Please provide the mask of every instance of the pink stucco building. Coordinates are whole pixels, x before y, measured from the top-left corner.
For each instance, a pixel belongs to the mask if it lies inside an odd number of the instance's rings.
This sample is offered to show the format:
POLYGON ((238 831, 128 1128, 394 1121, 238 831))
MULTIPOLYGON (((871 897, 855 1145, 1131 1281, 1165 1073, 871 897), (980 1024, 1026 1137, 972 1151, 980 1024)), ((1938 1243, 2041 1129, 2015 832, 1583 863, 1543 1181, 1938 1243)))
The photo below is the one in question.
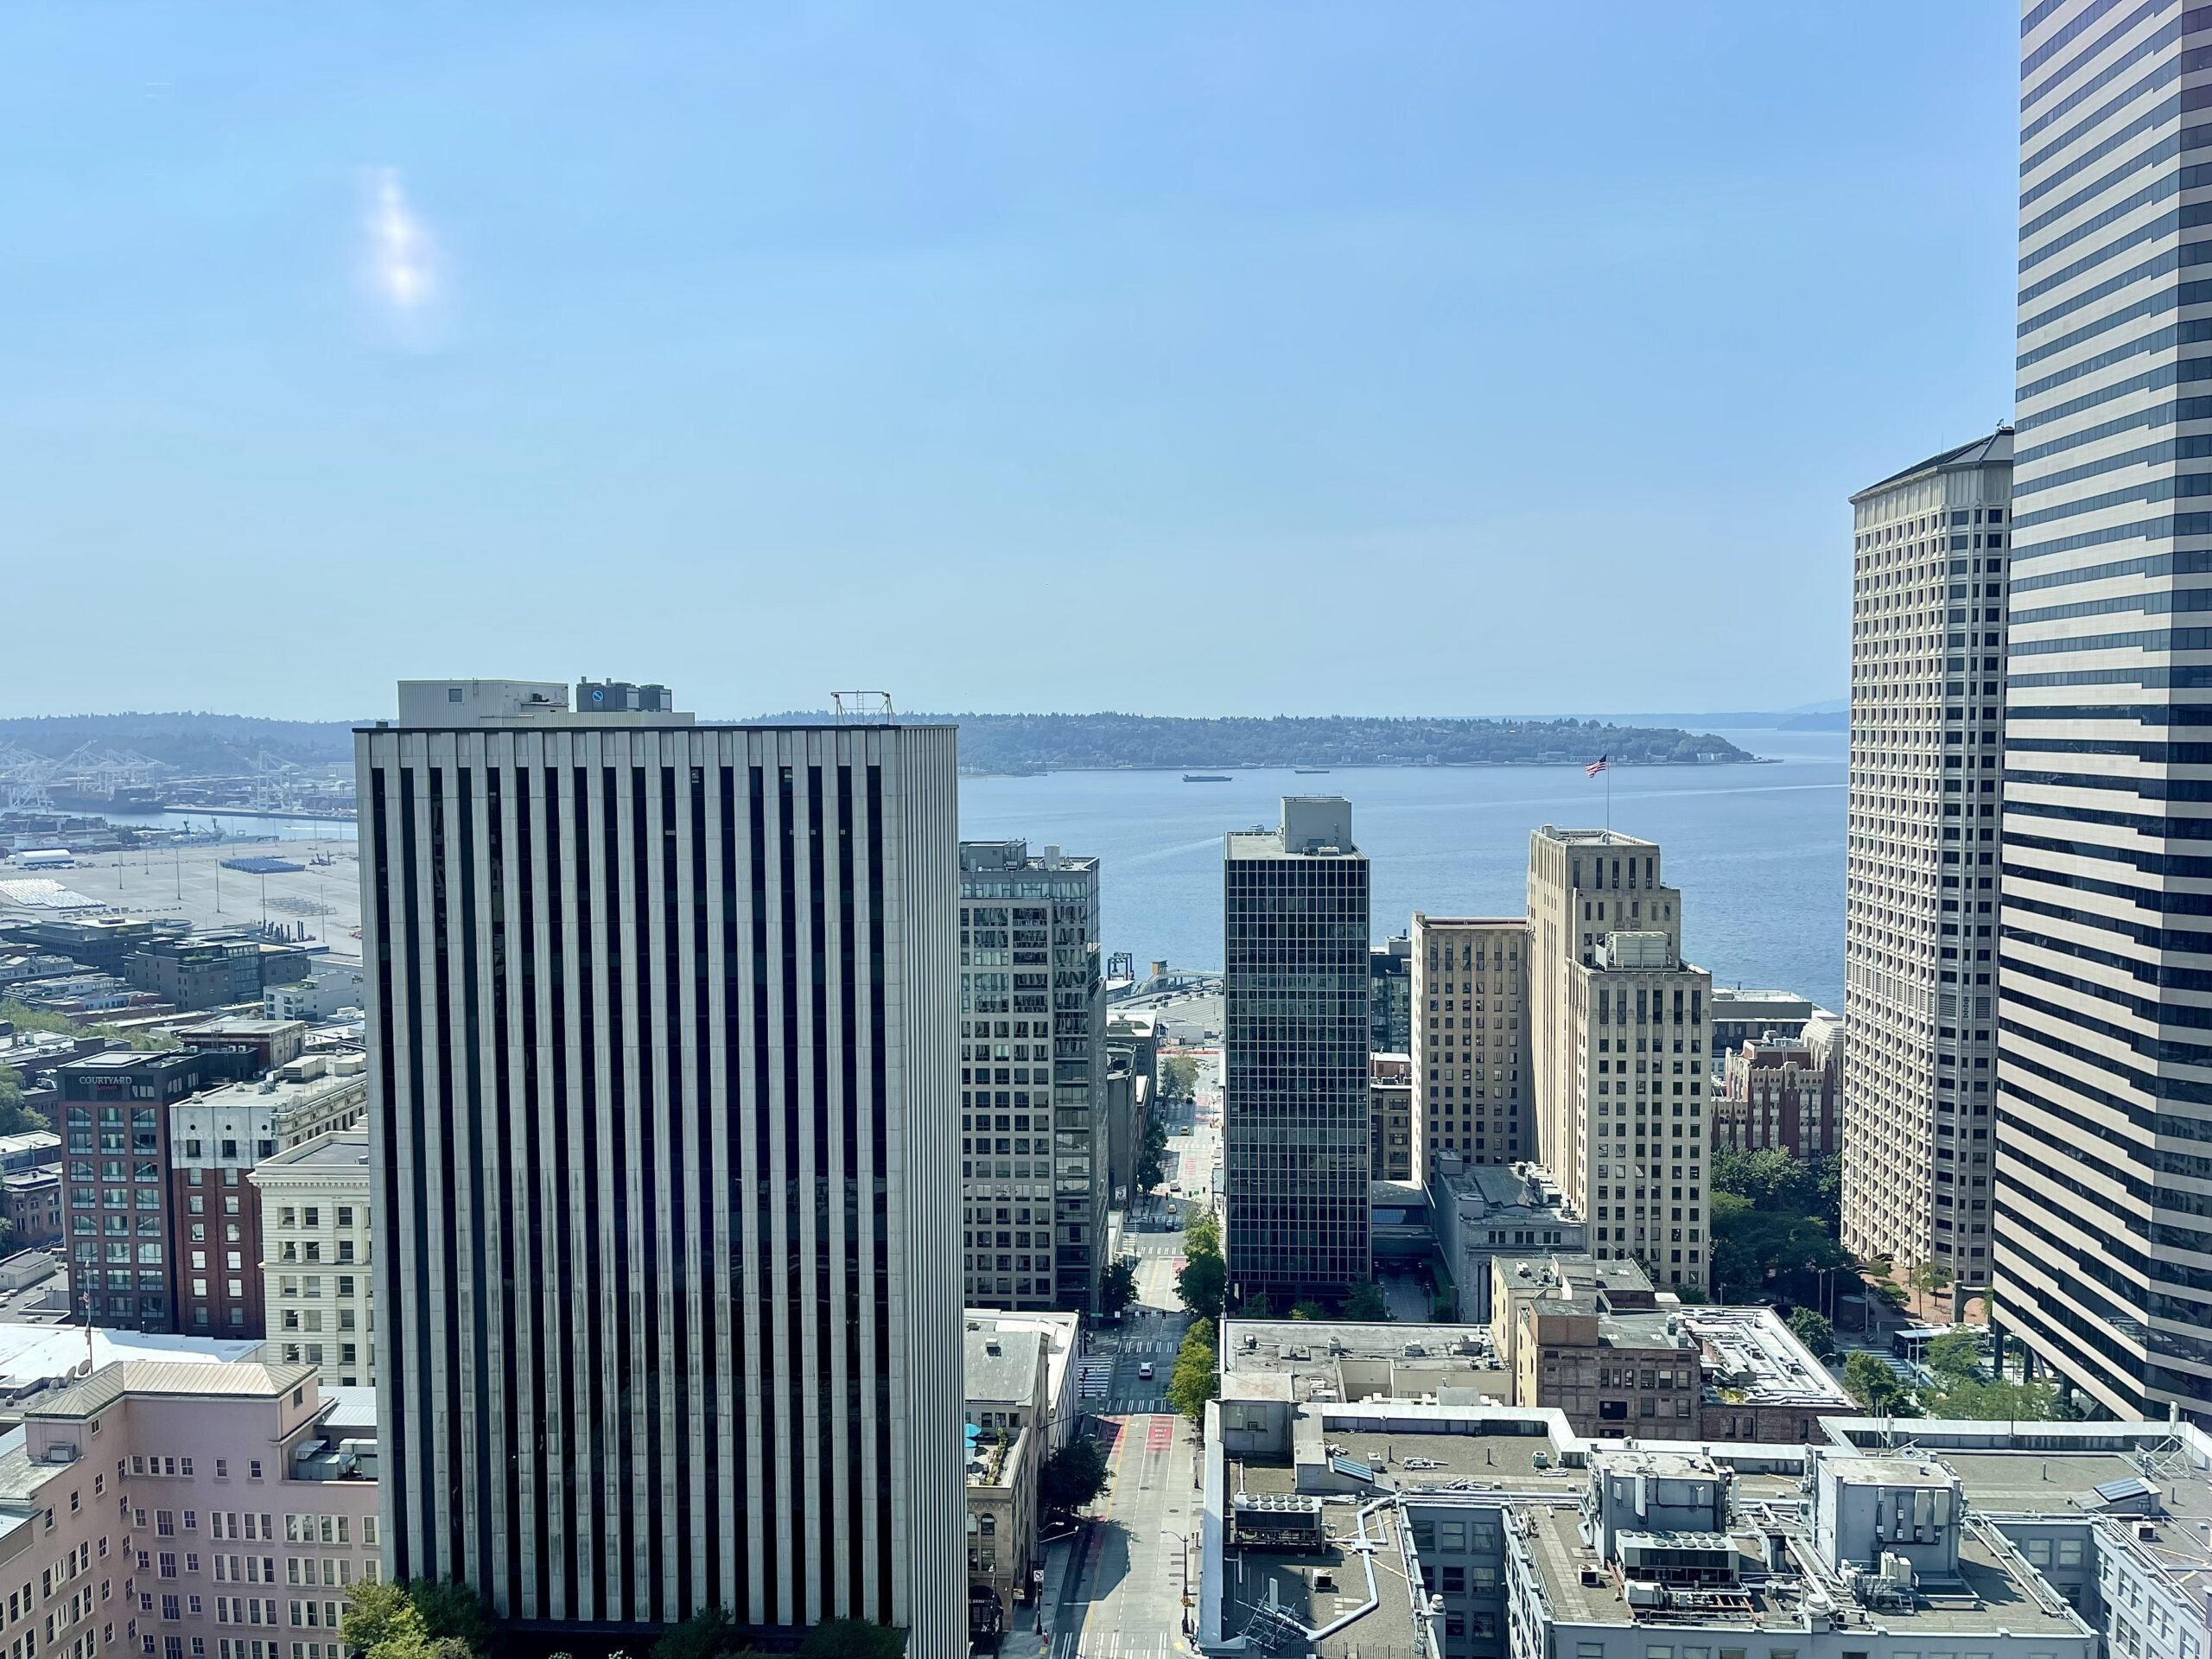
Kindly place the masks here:
POLYGON ((348 1586, 380 1575, 373 1396, 370 1390, 321 1390, 314 1366, 132 1361, 110 1364, 29 1408, 19 1433, 0 1439, 0 1659, 86 1659, 108 1650, 166 1659, 339 1659, 338 1624, 348 1586))

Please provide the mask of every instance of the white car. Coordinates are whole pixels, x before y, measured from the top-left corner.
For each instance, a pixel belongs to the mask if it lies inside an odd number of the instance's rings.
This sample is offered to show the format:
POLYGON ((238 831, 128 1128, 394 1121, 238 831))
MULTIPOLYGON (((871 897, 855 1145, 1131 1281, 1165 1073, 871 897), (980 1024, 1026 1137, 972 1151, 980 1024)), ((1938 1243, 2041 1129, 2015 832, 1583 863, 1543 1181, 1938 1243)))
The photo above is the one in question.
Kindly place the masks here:
POLYGON ((1147 1361, 1141 1363, 1139 1370, 1140 1380, 1152 1380, 1155 1374, 1154 1362, 1147 1361))

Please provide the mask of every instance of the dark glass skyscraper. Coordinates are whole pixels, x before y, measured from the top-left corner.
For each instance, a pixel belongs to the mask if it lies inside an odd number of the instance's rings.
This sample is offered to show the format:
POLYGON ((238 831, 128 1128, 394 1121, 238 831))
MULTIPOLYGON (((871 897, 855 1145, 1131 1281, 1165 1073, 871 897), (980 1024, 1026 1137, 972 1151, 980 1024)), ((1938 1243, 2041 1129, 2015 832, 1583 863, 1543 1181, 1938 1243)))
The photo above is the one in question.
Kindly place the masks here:
POLYGON ((1264 1291, 1280 1308, 1305 1297, 1335 1297, 1370 1278, 1370 868, 1351 839, 1350 802, 1339 798, 1284 798, 1280 828, 1229 835, 1224 862, 1224 1239, 1232 1302, 1264 1291))

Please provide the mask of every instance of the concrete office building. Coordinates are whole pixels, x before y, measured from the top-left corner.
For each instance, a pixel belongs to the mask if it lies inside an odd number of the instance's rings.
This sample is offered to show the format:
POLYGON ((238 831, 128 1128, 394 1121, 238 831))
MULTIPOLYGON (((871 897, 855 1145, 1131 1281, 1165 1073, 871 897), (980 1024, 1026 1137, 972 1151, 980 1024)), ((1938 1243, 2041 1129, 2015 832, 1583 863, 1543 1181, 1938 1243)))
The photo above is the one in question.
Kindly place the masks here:
MULTIPOLYGON (((2212 517, 2196 501, 2211 482, 2212 397, 2194 394, 2212 351, 2200 342, 2205 243, 2194 195, 2208 135, 2192 108, 2212 26, 2204 11, 2053 0, 2023 16, 2018 373, 2004 763, 2001 981, 1993 1255, 1996 1318, 2033 1355, 2116 1416, 2163 1415, 2169 1405, 2212 1421, 2212 1046, 2204 1032, 2203 988, 2212 985, 2212 937, 2193 918, 2212 868, 2203 837, 2212 827, 2212 756, 2190 729, 2212 716, 2212 633, 2190 617, 2212 594, 2212 517)), ((1986 657, 1962 641, 1942 663, 1946 679, 1986 657)))
POLYGON ((1589 1222, 1594 1256, 1641 1262, 1656 1284, 1706 1288, 1708 1274, 1707 1109, 1710 974, 1681 960, 1681 893, 1664 883, 1657 844, 1607 830, 1560 830, 1547 824, 1532 835, 1529 879, 1531 965, 1529 982, 1539 1156, 1589 1222))
POLYGON ((1227 836, 1224 864, 1224 1243, 1230 1291, 1238 1300, 1265 1291, 1277 1303, 1339 1296, 1370 1277, 1370 868, 1352 839, 1351 803, 1333 798, 1283 798, 1280 826, 1227 836))
POLYGON ((961 1136, 966 1300, 981 1305, 1096 1312, 1106 1258, 1111 1169, 1106 1090, 1104 987, 1100 969, 1099 868, 1096 858, 1066 856, 1055 846, 1035 856, 1022 841, 962 842, 959 851, 961 1136))
POLYGON ((257 1193, 261 1247, 260 1272, 270 1357, 283 1363, 313 1364, 327 1386, 375 1386, 375 1361, 371 1178, 368 1125, 363 1123, 321 1135, 259 1162, 247 1176, 257 1193))
POLYGON ((398 721, 356 733, 373 1099, 371 1134, 385 1505, 395 1574, 463 1579, 524 1630, 612 1640, 723 1605, 739 1624, 793 1630, 842 1616, 906 1627, 915 1659, 957 1656, 963 1638, 957 1060, 956 755, 951 728, 855 722, 814 727, 700 727, 650 686, 549 683, 461 680, 402 683, 398 721))
POLYGON ((1802 1444, 1639 1439, 1633 1448, 1583 1439, 1554 1410, 1486 1406, 1446 1390, 1437 1405, 1288 1389, 1242 1393, 1232 1372, 1206 1422, 1199 1648, 1309 1653, 1319 1659, 1425 1655, 1430 1659, 1925 1659, 1936 1654, 2007 1659, 2187 1659, 2204 1649, 2203 1582, 2212 1565, 2212 1448, 2197 1429, 2160 1422, 2031 1424, 1916 1420, 1904 1451, 1894 1420, 1820 1414, 1802 1444))
POLYGON ((1810 999, 1785 990, 1733 988, 1715 985, 1712 996, 1712 1049, 1718 1070, 1719 1059, 1745 1042, 1770 1036, 1801 1036, 1807 1024, 1820 1010, 1810 999))
POLYGON ((319 961, 310 974, 287 984, 264 985, 263 997, 264 1014, 273 1020, 327 1020, 334 1018, 342 1009, 361 1009, 367 997, 366 969, 352 963, 319 961))
POLYGON ((1993 1129, 1997 1050, 1994 1003, 1999 766, 2003 738, 2005 523, 2012 495, 2013 435, 2005 429, 1931 457, 1854 494, 1845 1014, 1853 1030, 1843 1088, 1843 1242, 1861 1255, 1887 1257, 1902 1274, 1924 1261, 1942 1264, 1961 1286, 1986 1286, 1990 1272, 1993 1129))
POLYGON ((1408 1054, 1376 1052, 1370 1056, 1370 1176, 1375 1182, 1409 1182, 1413 1180, 1413 1061, 1408 1054))
POLYGON ((1471 1162, 1507 1164, 1535 1155, 1535 1141, 1528 1110, 1532 1081, 1528 1017, 1529 925, 1525 918, 1443 918, 1415 912, 1412 923, 1413 1045, 1415 1079, 1417 1179, 1424 1180, 1440 1155, 1471 1162))
POLYGON ((261 1337, 266 1331, 263 1295, 261 1211, 247 1178, 260 1160, 361 1120, 367 1107, 367 1078, 364 1058, 357 1053, 302 1056, 258 1081, 232 1084, 189 1097, 169 1108, 168 1151, 170 1179, 165 1219, 176 1277, 176 1329, 193 1333, 261 1337))
POLYGON ((1587 1226, 1540 1166, 1529 1163, 1506 1166, 1463 1161, 1457 1154, 1445 1154, 1432 1166, 1428 1190, 1437 1247, 1450 1274, 1459 1319, 1486 1323, 1491 1317, 1492 1262, 1499 1260, 1583 1253, 1587 1248, 1587 1226))

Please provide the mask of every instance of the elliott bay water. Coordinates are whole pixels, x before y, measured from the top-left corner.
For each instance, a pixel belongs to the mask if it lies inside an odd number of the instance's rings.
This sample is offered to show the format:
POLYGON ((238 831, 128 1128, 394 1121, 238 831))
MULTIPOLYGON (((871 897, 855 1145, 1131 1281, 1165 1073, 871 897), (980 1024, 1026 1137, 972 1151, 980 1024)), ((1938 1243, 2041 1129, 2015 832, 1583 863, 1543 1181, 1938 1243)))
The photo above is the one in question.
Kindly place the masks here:
MULTIPOLYGON (((1847 746, 1843 732, 1725 731, 1722 734, 1774 765, 1617 768, 1592 780, 1580 767, 1340 768, 1321 776, 1281 771, 1231 772, 1229 784, 1184 784, 1179 772, 1107 771, 962 779, 961 834, 970 838, 1019 837, 1101 858, 1105 946, 1190 968, 1218 968, 1222 963, 1221 865, 1224 832, 1277 821, 1281 794, 1345 794, 1353 804, 1355 836, 1371 858, 1376 942, 1406 929, 1415 907, 1433 914, 1524 914, 1528 834, 1541 823, 1596 828, 1606 820, 1606 777, 1611 779, 1611 827, 1660 842, 1668 879, 1683 890, 1686 954, 1725 985, 1790 988, 1841 1012, 1847 746)), ((305 840, 351 838, 353 826, 276 819, 219 819, 229 834, 305 840)), ((114 815, 117 821, 179 825, 175 815, 114 815)))
POLYGON ((969 838, 1016 837, 1101 858, 1105 947, 1185 967, 1217 969, 1222 962, 1222 834, 1277 820, 1281 794, 1344 794, 1352 802, 1354 836, 1371 859, 1375 941, 1406 930, 1414 909, 1440 915, 1522 915, 1529 832, 1541 824, 1598 828, 1606 821, 1606 778, 1611 779, 1611 827, 1661 844, 1666 879, 1682 890, 1685 954, 1723 985, 1789 988, 1842 1011, 1847 743, 1843 732, 1759 731, 1721 734, 1774 765, 1619 768, 1592 779, 1580 767, 1338 768, 1321 776, 1281 771, 1230 772, 1229 784, 1185 784, 1179 772, 1074 772, 1017 778, 963 779, 960 832, 969 838))

